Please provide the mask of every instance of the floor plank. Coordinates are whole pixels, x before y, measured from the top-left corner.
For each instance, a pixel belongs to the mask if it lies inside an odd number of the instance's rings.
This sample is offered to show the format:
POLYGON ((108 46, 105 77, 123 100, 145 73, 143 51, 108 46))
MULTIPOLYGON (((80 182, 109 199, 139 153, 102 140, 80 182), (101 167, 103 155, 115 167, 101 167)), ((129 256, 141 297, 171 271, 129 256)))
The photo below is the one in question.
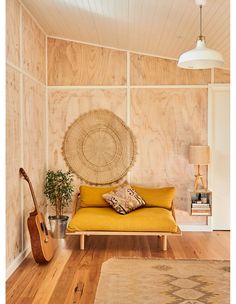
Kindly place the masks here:
POLYGON ((16 304, 20 303, 33 304, 77 304, 92 304, 95 298, 97 285, 99 279, 101 266, 103 262, 112 257, 135 257, 158 258, 185 259, 206 259, 229 260, 230 256, 230 233, 226 231, 216 231, 214 232, 184 232, 182 237, 168 237, 168 251, 162 251, 157 237, 135 236, 92 236, 86 237, 84 251, 79 251, 79 238, 75 236, 68 237, 64 240, 59 240, 57 251, 52 261, 47 265, 37 265, 30 254, 8 280, 6 284, 6 299, 7 304, 16 304))

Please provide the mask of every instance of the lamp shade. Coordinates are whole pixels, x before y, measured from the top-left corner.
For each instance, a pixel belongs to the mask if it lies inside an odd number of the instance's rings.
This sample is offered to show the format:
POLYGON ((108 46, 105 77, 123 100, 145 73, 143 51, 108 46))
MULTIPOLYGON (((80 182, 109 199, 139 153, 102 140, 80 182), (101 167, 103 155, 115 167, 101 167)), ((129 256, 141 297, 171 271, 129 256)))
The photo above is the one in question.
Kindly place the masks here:
POLYGON ((210 163, 210 147, 208 146, 195 146, 191 145, 189 148, 189 160, 190 164, 199 165, 206 165, 210 163))
POLYGON ((182 68, 191 69, 202 69, 219 68, 224 66, 224 62, 223 58, 221 54, 215 50, 206 47, 205 42, 204 40, 198 39, 197 42, 196 48, 193 49, 184 53, 179 57, 178 66, 182 68))

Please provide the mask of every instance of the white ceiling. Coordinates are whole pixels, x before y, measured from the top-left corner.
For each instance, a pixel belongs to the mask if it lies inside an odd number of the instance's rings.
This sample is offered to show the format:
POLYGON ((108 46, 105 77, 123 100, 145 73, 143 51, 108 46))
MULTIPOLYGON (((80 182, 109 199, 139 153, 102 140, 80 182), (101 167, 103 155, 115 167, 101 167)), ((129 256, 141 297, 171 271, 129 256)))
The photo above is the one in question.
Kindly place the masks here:
MULTIPOLYGON (((30 11, 44 29, 48 35, 69 39, 139 52, 170 58, 178 58, 181 53, 194 47, 199 30, 199 9, 195 4, 195 0, 39 0, 20 0, 30 11)), ((219 51, 223 54, 225 61, 225 67, 229 67, 230 55, 230 0, 208 0, 206 6, 203 7, 203 34, 206 36, 207 46, 215 49, 219 51)))

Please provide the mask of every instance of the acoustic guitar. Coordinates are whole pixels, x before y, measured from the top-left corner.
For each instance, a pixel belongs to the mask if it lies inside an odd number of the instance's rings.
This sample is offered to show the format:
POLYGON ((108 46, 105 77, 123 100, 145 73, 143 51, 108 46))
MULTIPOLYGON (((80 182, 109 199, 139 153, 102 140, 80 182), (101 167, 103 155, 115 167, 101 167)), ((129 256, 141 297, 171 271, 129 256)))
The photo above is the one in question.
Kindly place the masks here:
POLYGON ((20 173, 28 183, 32 196, 35 209, 34 211, 30 213, 27 222, 29 233, 30 235, 31 245, 33 256, 36 262, 40 264, 49 262, 52 258, 54 254, 54 250, 53 241, 50 234, 47 229, 44 218, 43 214, 41 213, 39 209, 34 191, 30 180, 24 169, 20 167, 20 173))

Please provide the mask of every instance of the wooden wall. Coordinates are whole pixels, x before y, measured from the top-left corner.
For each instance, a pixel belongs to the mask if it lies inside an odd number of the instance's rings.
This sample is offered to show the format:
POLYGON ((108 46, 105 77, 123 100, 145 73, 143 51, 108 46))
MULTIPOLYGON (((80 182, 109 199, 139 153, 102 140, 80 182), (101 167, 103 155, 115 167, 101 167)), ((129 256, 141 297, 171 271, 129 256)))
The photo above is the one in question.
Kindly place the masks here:
POLYGON ((185 85, 202 84, 207 84, 211 82, 211 70, 194 70, 182 69, 178 68, 175 60, 172 60, 149 56, 135 54, 131 54, 131 85, 176 85, 181 84, 185 85))
POLYGON ((114 50, 82 44, 62 40, 52 39, 48 38, 48 43, 48 85, 87 85, 91 84, 96 85, 124 85, 126 82, 126 54, 121 51, 114 50))
MULTIPOLYGON (((66 170, 68 169, 61 152, 62 145, 65 133, 69 125, 80 115, 91 110, 100 108, 107 109, 115 113, 122 119, 126 120, 126 90, 124 89, 108 90, 96 89, 74 90, 62 90, 50 89, 48 92, 49 114, 49 122, 48 129, 49 137, 48 150, 50 151, 48 156, 49 160, 49 168, 53 170, 61 169, 66 170)), ((80 182, 75 175, 75 185, 78 191, 80 182)))
POLYGON ((177 190, 175 200, 176 207, 178 208, 177 213, 179 222, 183 224, 194 223, 205 223, 205 217, 196 217, 184 216, 178 210, 186 211, 189 197, 188 190, 193 188, 194 168, 188 163, 188 148, 190 144, 207 144, 207 89, 203 88, 197 88, 145 89, 133 89, 131 93, 131 126, 137 139, 139 154, 133 169, 131 171, 131 181, 136 184, 157 187, 171 185, 175 185, 177 190))
POLYGON ((17 0, 7 0, 7 13, 6 17, 7 29, 7 39, 6 44, 7 48, 6 85, 6 107, 7 111, 6 122, 6 135, 7 139, 6 160, 6 176, 7 180, 6 185, 6 210, 7 214, 6 223, 6 250, 6 258, 7 274, 12 272, 17 265, 24 257, 29 247, 29 237, 26 222, 29 212, 33 210, 33 204, 27 184, 19 177, 19 168, 23 166, 31 178, 39 204, 42 205, 42 210, 45 210, 43 191, 43 182, 45 173, 46 143, 46 123, 45 119, 46 99, 46 36, 34 20, 17 0))
MULTIPOLYGON (((130 182, 148 186, 156 186, 175 185, 177 189, 176 202, 178 222, 184 224, 206 224, 206 217, 191 217, 188 213, 188 190, 192 189, 194 180, 194 167, 188 163, 188 145, 193 144, 207 144, 207 84, 213 82, 214 71, 208 70, 186 70, 178 68, 175 61, 151 56, 142 55, 101 47, 96 47, 58 39, 48 38, 48 152, 48 168, 53 169, 67 169, 66 165, 61 153, 61 148, 64 135, 68 127, 79 115, 90 110, 102 108, 111 110, 129 124, 137 139, 138 145, 138 155, 136 163, 130 171, 130 182)), ((215 70, 215 81, 220 82, 227 81, 227 72, 215 70)), ((78 189, 80 182, 77 178, 75 183, 78 189)))
POLYGON ((229 70, 219 69, 214 69, 214 83, 230 83, 230 72, 229 70))
MULTIPOLYGON (((192 188, 194 168, 188 164, 187 154, 188 144, 207 144, 207 83, 214 83, 228 82, 230 76, 227 70, 203 71, 189 71, 176 68, 176 61, 150 56, 142 55, 101 47, 87 45, 74 42, 51 38, 46 39, 46 35, 34 19, 17 0, 7 0, 7 39, 6 43, 7 57, 7 187, 7 252, 6 256, 8 269, 13 269, 15 264, 23 258, 29 244, 26 221, 29 211, 33 208, 28 185, 19 177, 18 168, 23 165, 31 177, 39 203, 44 206, 43 185, 45 169, 67 169, 61 154, 61 147, 64 134, 71 122, 83 113, 93 109, 105 108, 111 110, 129 124, 136 136, 138 144, 138 154, 137 161, 130 173, 130 182, 152 186, 173 185, 177 187, 176 203, 178 223, 205 224, 205 217, 190 217, 187 212, 188 190, 192 188), (46 76, 46 56, 48 60, 47 65, 48 74, 46 76)), ((80 181, 76 179, 76 186, 79 187, 80 181)))

